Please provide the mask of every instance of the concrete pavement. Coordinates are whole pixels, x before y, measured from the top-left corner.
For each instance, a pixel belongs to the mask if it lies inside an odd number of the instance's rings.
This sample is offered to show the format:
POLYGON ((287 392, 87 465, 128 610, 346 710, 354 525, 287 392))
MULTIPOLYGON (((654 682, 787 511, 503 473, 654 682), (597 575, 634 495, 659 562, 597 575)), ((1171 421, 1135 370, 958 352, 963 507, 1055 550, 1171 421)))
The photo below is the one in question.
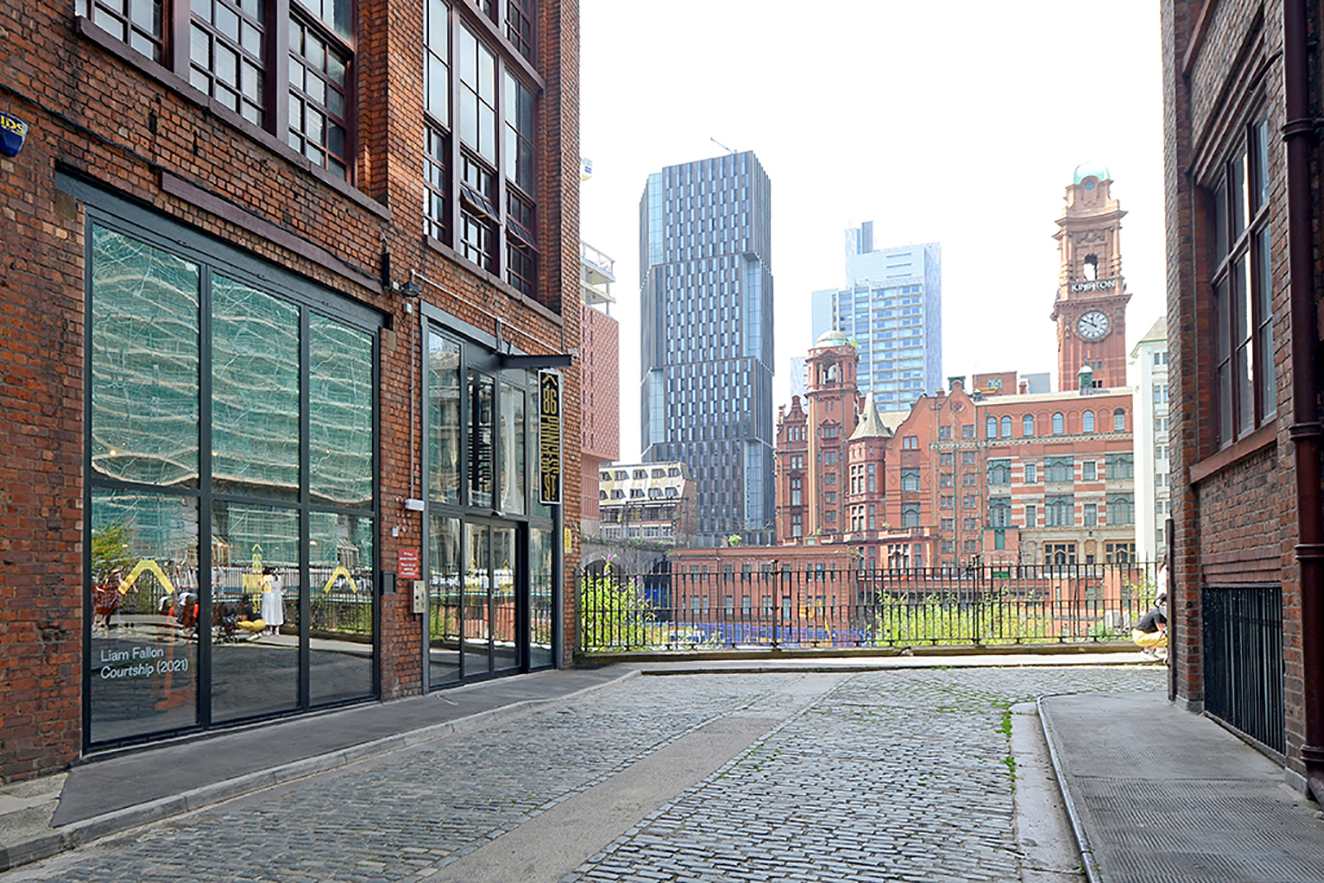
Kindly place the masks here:
MULTIPOLYGON (((1080 665, 1134 660, 1111 655, 1049 659, 1057 665, 1031 665, 1016 658, 925 657, 783 663, 749 660, 658 663, 541 673, 142 750, 77 766, 65 776, 0 790, 0 858, 12 865, 56 855, 5 875, 15 880, 82 880, 129 875, 141 880, 823 880, 1029 880, 1051 883, 1079 878, 1079 855, 1043 825, 1061 801, 1051 786, 1032 785, 1050 767, 1020 702, 1051 693, 1039 704, 1094 880, 1131 880, 1109 850, 1149 849, 1136 831, 1116 826, 1081 788, 1094 781, 1092 747, 1107 743, 1113 770, 1131 770, 1126 745, 1163 764, 1139 733, 1156 720, 1178 755, 1188 726, 1213 727, 1201 750, 1215 768, 1243 769, 1248 747, 1207 720, 1173 708, 1163 699, 1161 667, 1080 665)), ((1275 793, 1292 833, 1278 853, 1324 869, 1324 826, 1300 797, 1279 785, 1275 793)), ((1264 794, 1242 802, 1240 780, 1224 780, 1222 823, 1250 830, 1266 808, 1264 794)), ((1188 875, 1176 861, 1146 870, 1146 880, 1218 880, 1197 864, 1188 875)), ((1167 793, 1178 804, 1185 792, 1182 778, 1167 793)), ((1224 879, 1315 879, 1304 876, 1224 879)))

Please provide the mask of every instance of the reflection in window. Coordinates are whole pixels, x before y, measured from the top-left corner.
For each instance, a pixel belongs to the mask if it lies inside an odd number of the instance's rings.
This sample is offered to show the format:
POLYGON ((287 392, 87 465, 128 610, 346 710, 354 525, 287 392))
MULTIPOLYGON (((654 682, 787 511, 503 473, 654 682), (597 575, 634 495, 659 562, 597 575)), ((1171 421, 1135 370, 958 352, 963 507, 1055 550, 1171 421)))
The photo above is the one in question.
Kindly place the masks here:
POLYGON ((309 406, 310 410, 310 491, 315 500, 366 509, 372 505, 373 469, 373 408, 374 398, 372 340, 368 334, 315 314, 310 320, 309 406))
POLYGON ((91 398, 92 415, 91 462, 96 473, 118 479, 158 484, 196 487, 199 464, 199 266, 97 225, 92 231, 91 318, 93 328, 91 398))
POLYGON ((498 442, 500 449, 501 471, 501 510, 508 514, 524 514, 527 495, 527 469, 525 397, 524 390, 503 382, 501 386, 501 430, 498 442))
POLYGON ((459 519, 433 516, 430 521, 429 542, 429 621, 428 642, 429 664, 428 674, 430 686, 434 687, 458 681, 460 677, 459 663, 461 600, 460 526, 459 519))
MULTIPOLYGON (((298 707, 299 660, 298 617, 300 531, 298 509, 217 501, 212 510, 213 573, 212 578, 212 607, 216 633, 212 656, 212 716, 214 721, 227 721, 292 710, 298 707), (261 614, 265 594, 279 592, 284 621, 280 634, 271 635, 261 614)), ((276 599, 266 598, 268 606, 276 599)))
POLYGON ((495 412, 494 391, 494 378, 471 371, 468 383, 469 407, 469 474, 470 506, 492 508, 494 500, 494 447, 493 442, 495 412))
POLYGON ((311 644, 309 684, 311 705, 371 697, 374 690, 372 667, 374 571, 373 519, 335 513, 311 512, 309 556, 310 562, 309 596, 310 634, 319 638, 311 644))
POLYGON ((217 491, 249 493, 267 497, 296 498, 299 489, 300 391, 299 317, 298 307, 217 274, 213 278, 212 301, 213 328, 212 411, 213 486, 217 491))
POLYGON ((458 344, 433 333, 429 335, 428 420, 430 490, 433 501, 444 503, 459 503, 460 429, 460 350, 458 344))
MULTIPOLYGON (((93 492, 90 590, 93 614, 88 665, 91 701, 89 741, 96 743, 120 740, 155 732, 188 728, 197 723, 198 549, 198 513, 196 499, 100 489, 93 492)), ((211 633, 203 624, 201 634, 211 633)))

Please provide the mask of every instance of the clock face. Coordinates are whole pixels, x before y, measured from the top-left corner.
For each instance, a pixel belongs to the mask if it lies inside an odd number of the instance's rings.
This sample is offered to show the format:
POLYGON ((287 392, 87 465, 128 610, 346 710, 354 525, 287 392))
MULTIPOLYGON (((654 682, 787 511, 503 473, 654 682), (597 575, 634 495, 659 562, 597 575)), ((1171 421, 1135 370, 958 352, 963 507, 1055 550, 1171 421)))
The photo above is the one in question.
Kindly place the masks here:
POLYGON ((1110 326, 1110 320, 1104 312, 1092 311, 1081 316, 1078 322, 1077 330, 1081 337, 1091 341, 1099 340, 1109 332, 1110 326))

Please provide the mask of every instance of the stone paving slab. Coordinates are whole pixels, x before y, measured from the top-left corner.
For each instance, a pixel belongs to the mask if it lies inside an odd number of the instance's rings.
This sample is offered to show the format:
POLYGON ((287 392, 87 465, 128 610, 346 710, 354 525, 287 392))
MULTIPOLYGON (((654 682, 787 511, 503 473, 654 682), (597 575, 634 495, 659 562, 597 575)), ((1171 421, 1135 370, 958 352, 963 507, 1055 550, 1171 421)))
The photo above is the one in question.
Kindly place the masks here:
POLYGON ((1016 880, 1020 861, 1015 845, 1007 731, 1011 705, 1048 692, 1152 690, 1162 685, 1162 671, 1134 666, 897 670, 872 672, 691 674, 618 680, 565 701, 524 705, 521 711, 405 745, 400 749, 141 827, 9 873, 5 880, 209 880, 421 881, 443 879, 449 866, 517 849, 539 873, 554 873, 536 861, 547 842, 510 835, 595 794, 620 795, 653 757, 689 740, 698 747, 761 721, 746 748, 689 784, 670 796, 657 794, 595 843, 584 843, 573 871, 529 880, 1016 880))
POLYGON ((1075 825, 1090 880, 1099 883, 1156 883, 1200 880, 1209 883, 1324 883, 1324 825, 1317 805, 1285 784, 1282 768, 1209 719, 1175 707, 1162 691, 1131 696, 1046 696, 1039 703, 1053 757, 1075 825))

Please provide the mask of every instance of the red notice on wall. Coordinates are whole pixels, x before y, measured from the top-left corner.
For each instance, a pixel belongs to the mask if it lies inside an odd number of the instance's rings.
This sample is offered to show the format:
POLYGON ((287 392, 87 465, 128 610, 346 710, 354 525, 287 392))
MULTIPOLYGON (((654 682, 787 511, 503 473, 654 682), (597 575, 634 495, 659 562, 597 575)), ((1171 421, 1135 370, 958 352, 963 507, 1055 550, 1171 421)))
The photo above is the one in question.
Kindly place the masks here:
POLYGON ((397 565, 398 580, 417 580, 422 578, 420 553, 418 549, 400 549, 398 552, 397 565))

